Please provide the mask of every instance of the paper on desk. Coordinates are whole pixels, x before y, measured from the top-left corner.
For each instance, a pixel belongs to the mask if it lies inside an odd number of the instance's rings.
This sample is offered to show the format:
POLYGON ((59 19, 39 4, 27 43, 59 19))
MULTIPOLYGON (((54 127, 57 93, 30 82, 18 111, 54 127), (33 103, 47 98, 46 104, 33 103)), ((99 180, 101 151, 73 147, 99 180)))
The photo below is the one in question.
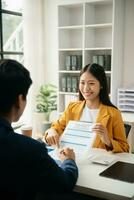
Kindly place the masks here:
POLYGON ((68 147, 73 148, 76 154, 76 158, 80 156, 82 156, 83 153, 87 152, 87 150, 91 147, 96 136, 96 134, 92 132, 92 128, 93 124, 91 122, 75 121, 70 120, 64 131, 62 138, 60 143, 62 147, 68 147))

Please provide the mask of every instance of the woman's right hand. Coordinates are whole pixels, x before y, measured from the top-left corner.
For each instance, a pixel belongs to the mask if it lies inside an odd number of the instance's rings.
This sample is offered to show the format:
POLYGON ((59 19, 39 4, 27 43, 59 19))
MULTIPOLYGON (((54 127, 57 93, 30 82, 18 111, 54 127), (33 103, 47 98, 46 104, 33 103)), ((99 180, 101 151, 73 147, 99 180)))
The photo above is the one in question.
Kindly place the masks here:
POLYGON ((59 141, 60 137, 59 134, 53 129, 51 128, 47 130, 47 134, 45 138, 45 140, 49 146, 57 145, 55 146, 59 147, 59 141))

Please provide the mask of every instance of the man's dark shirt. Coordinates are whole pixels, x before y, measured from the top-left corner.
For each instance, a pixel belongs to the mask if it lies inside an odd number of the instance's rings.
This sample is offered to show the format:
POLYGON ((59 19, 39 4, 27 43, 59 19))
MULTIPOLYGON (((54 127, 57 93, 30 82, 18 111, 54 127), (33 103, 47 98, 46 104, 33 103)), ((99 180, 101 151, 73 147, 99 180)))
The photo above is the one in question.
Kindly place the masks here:
POLYGON ((47 150, 45 144, 39 142, 31 138, 15 133, 10 124, 4 119, 0 118, 0 195, 3 192, 9 193, 17 195, 17 199, 21 199, 21 198, 26 200, 25 195, 29 195, 34 196, 38 191, 45 194, 54 193, 63 193, 72 190, 77 180, 78 174, 78 170, 74 160, 65 160, 62 164, 60 168, 53 159, 48 155, 47 150))

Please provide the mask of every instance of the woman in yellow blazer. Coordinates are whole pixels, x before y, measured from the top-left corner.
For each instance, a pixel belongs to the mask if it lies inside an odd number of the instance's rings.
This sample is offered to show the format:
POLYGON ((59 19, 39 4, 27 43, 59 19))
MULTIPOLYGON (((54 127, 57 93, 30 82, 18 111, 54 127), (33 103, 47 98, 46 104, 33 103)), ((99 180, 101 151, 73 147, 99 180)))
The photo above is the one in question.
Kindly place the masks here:
POLYGON ((69 120, 89 121, 94 123, 93 132, 96 132, 96 137, 92 147, 100 148, 113 151, 114 152, 129 152, 129 145, 128 145, 125 133, 124 124, 121 115, 120 111, 112 104, 109 98, 108 91, 106 75, 103 67, 97 64, 87 64, 82 70, 80 74, 79 89, 79 101, 70 103, 60 118, 57 122, 53 123, 50 129, 46 130, 45 137, 46 142, 50 145, 58 145, 60 136, 61 136, 69 120))

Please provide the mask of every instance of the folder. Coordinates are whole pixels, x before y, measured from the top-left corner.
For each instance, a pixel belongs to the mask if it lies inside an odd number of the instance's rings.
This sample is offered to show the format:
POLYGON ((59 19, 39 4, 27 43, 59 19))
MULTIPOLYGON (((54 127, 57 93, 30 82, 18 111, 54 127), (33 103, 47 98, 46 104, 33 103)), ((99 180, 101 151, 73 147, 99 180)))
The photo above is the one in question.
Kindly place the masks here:
POLYGON ((82 68, 82 55, 77 55, 77 70, 81 70, 82 68))
POLYGON ((72 81, 70 80, 72 80, 70 76, 67 76, 67 92, 71 92, 72 90, 72 81))
POLYGON ((64 92, 66 92, 67 85, 66 81, 66 77, 61 77, 61 90, 64 92))
POLYGON ((76 55, 72 55, 71 57, 72 65, 72 70, 77 70, 77 56, 76 55))
POLYGON ((67 57, 66 55, 66 60, 65 64, 66 66, 66 70, 69 70, 67 71, 71 70, 71 56, 69 54, 67 57))
POLYGON ((78 82, 77 77, 73 76, 75 77, 72 77, 72 92, 75 92, 73 93, 77 92, 78 88, 78 82))

